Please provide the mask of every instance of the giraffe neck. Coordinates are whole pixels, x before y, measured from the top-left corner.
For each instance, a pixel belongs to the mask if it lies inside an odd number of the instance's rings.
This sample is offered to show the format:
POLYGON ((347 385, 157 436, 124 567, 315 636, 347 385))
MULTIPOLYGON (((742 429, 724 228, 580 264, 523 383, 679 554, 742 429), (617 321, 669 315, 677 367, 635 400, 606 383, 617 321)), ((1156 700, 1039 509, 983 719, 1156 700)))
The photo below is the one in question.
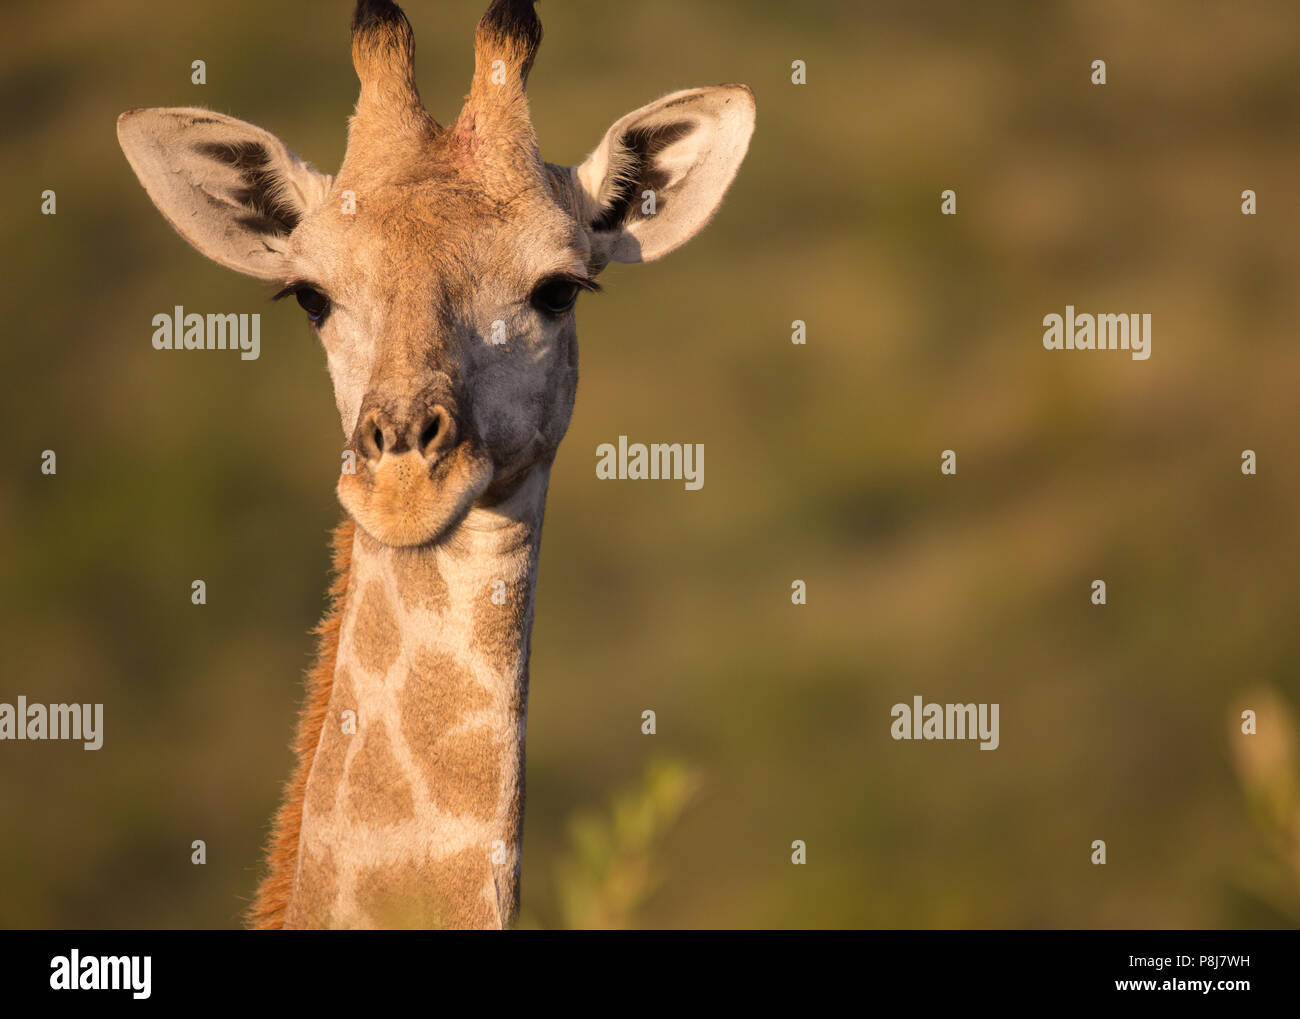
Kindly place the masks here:
POLYGON ((517 912, 521 856, 529 642, 541 525, 549 468, 535 467, 505 500, 492 508, 476 508, 437 546, 397 549, 384 546, 356 527, 330 701, 306 788, 295 873, 286 914, 285 927, 506 927, 517 912))

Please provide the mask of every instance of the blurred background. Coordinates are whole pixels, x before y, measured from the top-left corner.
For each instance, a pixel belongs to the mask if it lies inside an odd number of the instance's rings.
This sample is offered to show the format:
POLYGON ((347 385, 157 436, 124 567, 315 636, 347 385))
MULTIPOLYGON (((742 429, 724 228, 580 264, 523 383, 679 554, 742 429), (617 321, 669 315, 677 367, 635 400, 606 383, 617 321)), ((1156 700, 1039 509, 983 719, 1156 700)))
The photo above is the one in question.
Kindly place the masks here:
MULTIPOLYGON (((579 302, 582 377, 575 416, 551 481, 533 645, 523 926, 1255 927, 1300 925, 1300 818, 1295 710, 1300 694, 1300 430, 1296 430, 1300 13, 1291 2, 833 3, 546 0, 546 38, 528 89, 545 157, 577 163, 621 114, 675 88, 741 80, 757 92, 759 130, 729 199, 703 236, 659 264, 608 269, 604 295, 579 302), (705 444, 705 488, 597 481, 594 448, 618 437, 705 444), (1001 747, 892 741, 890 706, 916 697, 1001 704, 1001 747), (1153 356, 1043 351, 1043 315, 1079 311, 1153 314, 1153 356), (939 216, 941 190, 957 191, 958 216, 939 216), (958 452, 958 476, 939 475, 942 450, 958 452), (1244 709, 1258 712, 1259 736, 1239 734, 1244 709), (1093 59, 1107 60, 1108 85, 1089 84, 1093 59), (1108 605, 1089 603, 1093 579, 1108 581, 1108 605), (1259 476, 1240 474, 1245 448, 1258 452, 1259 476), (1245 188, 1258 192, 1258 216, 1240 214, 1245 188), (658 735, 640 734, 644 709, 658 712, 658 735), (807 345, 790 344, 792 320, 807 321, 807 345), (790 84, 793 60, 807 61, 807 86, 790 84), (808 605, 791 605, 793 580, 807 581, 808 605), (1107 865, 1089 863, 1094 839, 1107 841, 1107 865), (792 841, 807 843, 807 865, 791 865, 792 841)), ((104 702, 105 745, 0 743, 0 925, 8 927, 233 927, 253 894, 269 820, 291 766, 288 743, 324 597, 341 433, 322 354, 298 309, 193 252, 156 213, 117 148, 114 118, 132 106, 205 105, 264 126, 324 171, 337 169, 356 87, 348 50, 349 2, 81 3, 13 6, 0 59, 4 424, 10 463, 0 477, 0 701, 104 702), (152 316, 176 306, 263 314, 261 358, 152 350, 152 316), (57 191, 57 216, 39 215, 45 188, 57 191), (56 450, 58 475, 40 474, 42 450, 56 450), (207 61, 207 85, 190 84, 192 60, 207 61), (194 578, 207 581, 207 605, 190 604, 194 578), (207 865, 190 864, 194 839, 207 841, 207 865)), ((479 2, 408 0, 426 106, 446 123, 468 87, 479 2)))

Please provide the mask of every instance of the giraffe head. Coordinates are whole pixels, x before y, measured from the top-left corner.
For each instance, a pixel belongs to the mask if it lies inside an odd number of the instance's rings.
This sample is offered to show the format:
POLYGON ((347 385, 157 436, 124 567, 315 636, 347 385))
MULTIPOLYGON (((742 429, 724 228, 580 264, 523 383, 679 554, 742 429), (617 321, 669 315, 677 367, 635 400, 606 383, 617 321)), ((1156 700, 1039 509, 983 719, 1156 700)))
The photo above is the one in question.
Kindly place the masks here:
POLYGON ((617 120, 582 165, 562 168, 541 159, 524 90, 542 35, 532 0, 494 0, 478 25, 474 77, 461 113, 446 127, 425 111, 414 81, 414 36, 402 11, 391 2, 360 0, 352 23, 352 56, 361 85, 343 164, 335 177, 316 172, 270 133, 244 122, 199 108, 137 109, 119 117, 118 136, 129 163, 161 213, 197 250, 223 265, 276 284, 303 307, 325 350, 352 465, 339 477, 338 496, 357 523, 383 545, 408 546, 437 542, 475 506, 500 504, 535 466, 551 462, 569 423, 578 375, 574 303, 609 262, 649 262, 678 247, 702 228, 718 207, 747 150, 756 115, 752 94, 745 86, 727 85, 673 93, 617 120))

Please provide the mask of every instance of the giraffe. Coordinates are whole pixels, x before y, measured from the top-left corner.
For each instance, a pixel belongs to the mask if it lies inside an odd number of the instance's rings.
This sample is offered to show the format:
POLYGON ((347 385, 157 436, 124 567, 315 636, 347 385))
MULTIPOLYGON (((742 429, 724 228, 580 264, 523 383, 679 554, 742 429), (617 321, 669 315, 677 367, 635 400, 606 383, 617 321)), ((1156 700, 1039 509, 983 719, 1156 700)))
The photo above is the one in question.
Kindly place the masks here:
POLYGON ((351 23, 352 57, 361 88, 338 175, 323 175, 257 126, 201 108, 137 108, 118 119, 118 140, 132 169, 161 214, 200 254, 295 296, 323 346, 346 444, 336 493, 346 514, 334 537, 334 582, 293 745, 298 760, 272 827, 265 874, 247 918, 252 928, 508 928, 517 917, 522 844, 529 648, 543 511, 552 463, 569 422, 578 381, 574 303, 610 262, 645 263, 669 253, 698 233, 718 209, 747 151, 756 118, 752 91, 736 84, 673 92, 616 120, 583 163, 561 167, 540 158, 525 88, 543 34, 532 0, 493 0, 476 27, 474 75, 460 114, 445 127, 425 110, 415 84, 413 29, 395 3, 359 0, 351 23))

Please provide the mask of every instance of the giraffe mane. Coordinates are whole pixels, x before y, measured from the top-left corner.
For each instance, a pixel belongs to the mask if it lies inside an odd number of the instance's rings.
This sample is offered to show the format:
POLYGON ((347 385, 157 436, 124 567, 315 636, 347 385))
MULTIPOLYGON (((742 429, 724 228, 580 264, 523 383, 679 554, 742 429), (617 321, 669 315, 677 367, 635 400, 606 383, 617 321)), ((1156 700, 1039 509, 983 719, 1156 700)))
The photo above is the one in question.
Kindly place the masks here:
POLYGON ((297 764, 285 788, 283 799, 274 819, 266 854, 266 873, 245 916, 246 925, 253 930, 283 930, 288 902, 297 866, 303 807, 307 784, 331 698, 345 596, 349 580, 355 524, 349 516, 335 528, 332 537, 332 581, 329 591, 329 605, 323 618, 313 632, 318 638, 316 658, 305 678, 305 694, 300 711, 293 748, 297 758, 297 764))

